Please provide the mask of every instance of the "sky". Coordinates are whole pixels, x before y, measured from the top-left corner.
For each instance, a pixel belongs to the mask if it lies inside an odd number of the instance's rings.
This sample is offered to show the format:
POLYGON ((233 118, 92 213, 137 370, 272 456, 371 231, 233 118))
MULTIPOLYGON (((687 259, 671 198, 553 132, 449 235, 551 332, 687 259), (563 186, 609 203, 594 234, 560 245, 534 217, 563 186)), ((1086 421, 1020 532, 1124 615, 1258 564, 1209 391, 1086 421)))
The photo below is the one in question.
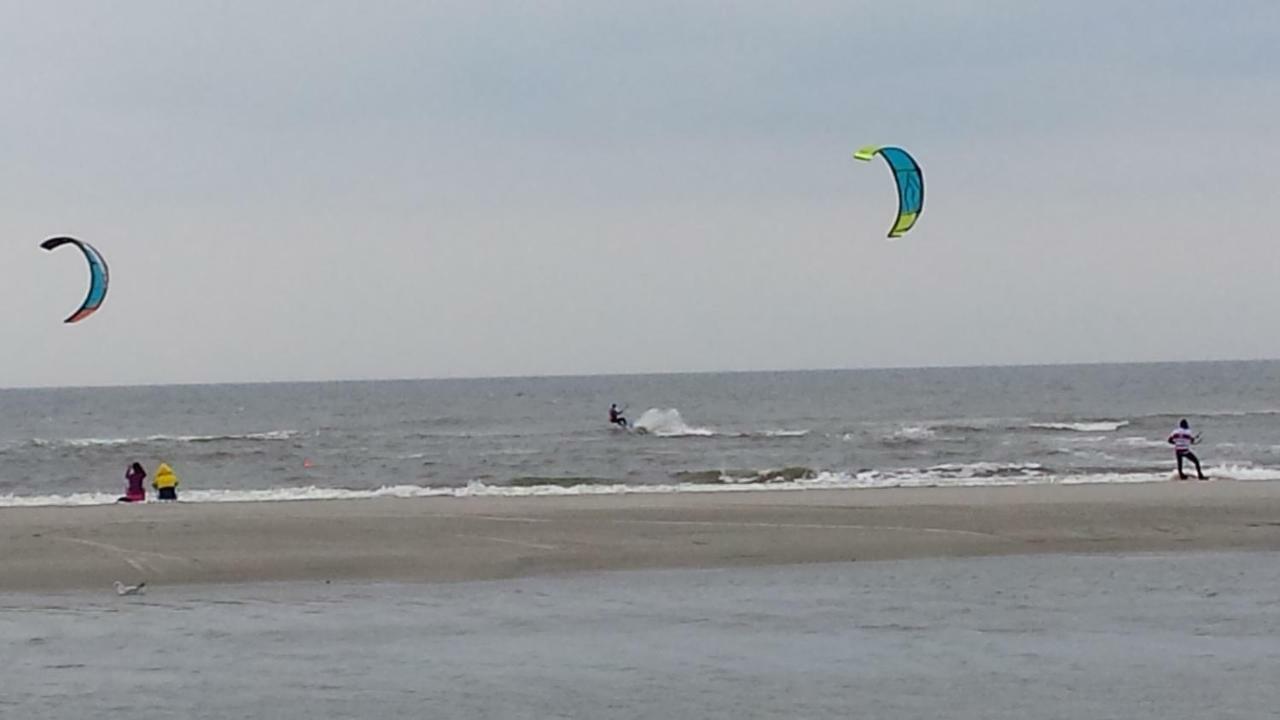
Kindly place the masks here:
POLYGON ((0 0, 0 267, 5 269, 0 387, 1262 358, 1280 357, 1280 224, 1271 212, 1280 198, 1280 2, 999 2, 465 2, 285 0, 230 2, 0 0), (852 151, 866 144, 902 145, 925 169, 925 213, 905 239, 886 240, 897 202, 887 167, 852 161, 852 151), (112 282, 103 310, 78 325, 61 324, 85 295, 88 271, 72 248, 45 254, 38 242, 63 233, 93 242, 109 260, 112 282))

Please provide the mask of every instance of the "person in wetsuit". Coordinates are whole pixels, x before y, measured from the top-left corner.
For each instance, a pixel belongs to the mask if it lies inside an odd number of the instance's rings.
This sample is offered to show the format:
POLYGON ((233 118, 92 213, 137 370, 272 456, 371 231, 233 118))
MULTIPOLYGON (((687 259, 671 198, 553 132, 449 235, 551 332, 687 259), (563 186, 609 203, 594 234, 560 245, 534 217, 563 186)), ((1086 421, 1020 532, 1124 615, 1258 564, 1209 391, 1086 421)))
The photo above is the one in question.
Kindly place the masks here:
POLYGON ((612 424, 618 425, 624 428, 628 428, 629 424, 625 417, 622 414, 623 411, 615 404, 611 404, 609 411, 609 422, 612 424))

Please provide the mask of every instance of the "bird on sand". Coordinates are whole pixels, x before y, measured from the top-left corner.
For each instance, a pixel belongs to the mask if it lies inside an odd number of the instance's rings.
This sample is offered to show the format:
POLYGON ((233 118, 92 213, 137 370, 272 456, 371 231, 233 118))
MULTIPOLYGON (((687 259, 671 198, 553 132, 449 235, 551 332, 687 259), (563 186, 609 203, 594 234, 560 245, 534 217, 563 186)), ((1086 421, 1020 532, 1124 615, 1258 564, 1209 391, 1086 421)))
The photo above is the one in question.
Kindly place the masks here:
POLYGON ((123 596, 132 595, 140 595, 144 593, 145 582, 141 582, 135 585, 127 585, 117 580, 114 585, 117 595, 123 596))

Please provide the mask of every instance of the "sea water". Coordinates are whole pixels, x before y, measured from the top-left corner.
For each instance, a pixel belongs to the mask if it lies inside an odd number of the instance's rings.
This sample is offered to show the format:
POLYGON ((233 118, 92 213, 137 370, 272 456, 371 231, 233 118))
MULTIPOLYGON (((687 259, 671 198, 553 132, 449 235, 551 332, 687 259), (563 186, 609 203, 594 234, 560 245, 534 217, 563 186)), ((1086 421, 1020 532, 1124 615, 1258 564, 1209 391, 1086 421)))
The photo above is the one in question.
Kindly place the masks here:
POLYGON ((1164 438, 1184 416, 1203 437, 1197 450, 1213 476, 1243 480, 1280 480, 1280 362, 1248 362, 740 373, 232 385, 0 390, 0 506, 109 503, 123 492, 125 465, 138 460, 151 472, 163 460, 179 471, 183 501, 241 501, 374 496, 648 492, 1039 483, 1164 481, 1170 478, 1172 454, 1164 438), (625 406, 628 419, 648 431, 641 435, 608 425, 607 409, 613 401, 625 406))
POLYGON ((938 718, 984 720, 1274 718, 1280 700, 1280 556, 1273 552, 1184 555, 1048 556, 848 563, 753 569, 648 571, 428 585, 299 583, 160 587, 141 597, 116 597, 114 593, 0 594, 0 644, 6 651, 0 681, 0 716, 33 720, 204 718, 625 718, 938 718))

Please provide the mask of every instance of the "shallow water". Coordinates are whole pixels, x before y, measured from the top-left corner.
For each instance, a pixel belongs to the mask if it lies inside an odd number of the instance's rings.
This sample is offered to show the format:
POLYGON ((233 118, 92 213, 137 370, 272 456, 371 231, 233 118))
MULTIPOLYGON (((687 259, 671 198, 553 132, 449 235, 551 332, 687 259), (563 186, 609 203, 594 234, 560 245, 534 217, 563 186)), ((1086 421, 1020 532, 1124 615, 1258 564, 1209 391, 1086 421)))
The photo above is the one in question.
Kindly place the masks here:
POLYGON ((1280 362, 843 371, 31 390, 0 390, 0 505, 109 503, 122 492, 125 465, 135 459, 150 469, 167 460, 179 471, 185 501, 242 500, 447 493, 617 492, 678 487, 803 486, 862 487, 1070 482, 1162 481, 1170 478, 1171 454, 1163 438, 1184 414, 1205 437, 1199 451, 1215 476, 1248 480, 1280 480, 1280 362), (629 416, 652 430, 644 437, 611 429, 604 417, 610 401, 630 403, 629 416))
POLYGON ((1050 556, 910 561, 704 571, 653 571, 433 585, 312 583, 239 586, 155 587, 143 598, 116 598, 112 591, 50 595, 0 594, 0 643, 7 648, 0 716, 57 720, 111 715, 133 718, 324 717, 379 718, 438 717, 745 718, 930 717, 1034 720, 1056 718, 1271 718, 1280 698, 1280 556, 1272 552, 1190 555, 1050 556))

